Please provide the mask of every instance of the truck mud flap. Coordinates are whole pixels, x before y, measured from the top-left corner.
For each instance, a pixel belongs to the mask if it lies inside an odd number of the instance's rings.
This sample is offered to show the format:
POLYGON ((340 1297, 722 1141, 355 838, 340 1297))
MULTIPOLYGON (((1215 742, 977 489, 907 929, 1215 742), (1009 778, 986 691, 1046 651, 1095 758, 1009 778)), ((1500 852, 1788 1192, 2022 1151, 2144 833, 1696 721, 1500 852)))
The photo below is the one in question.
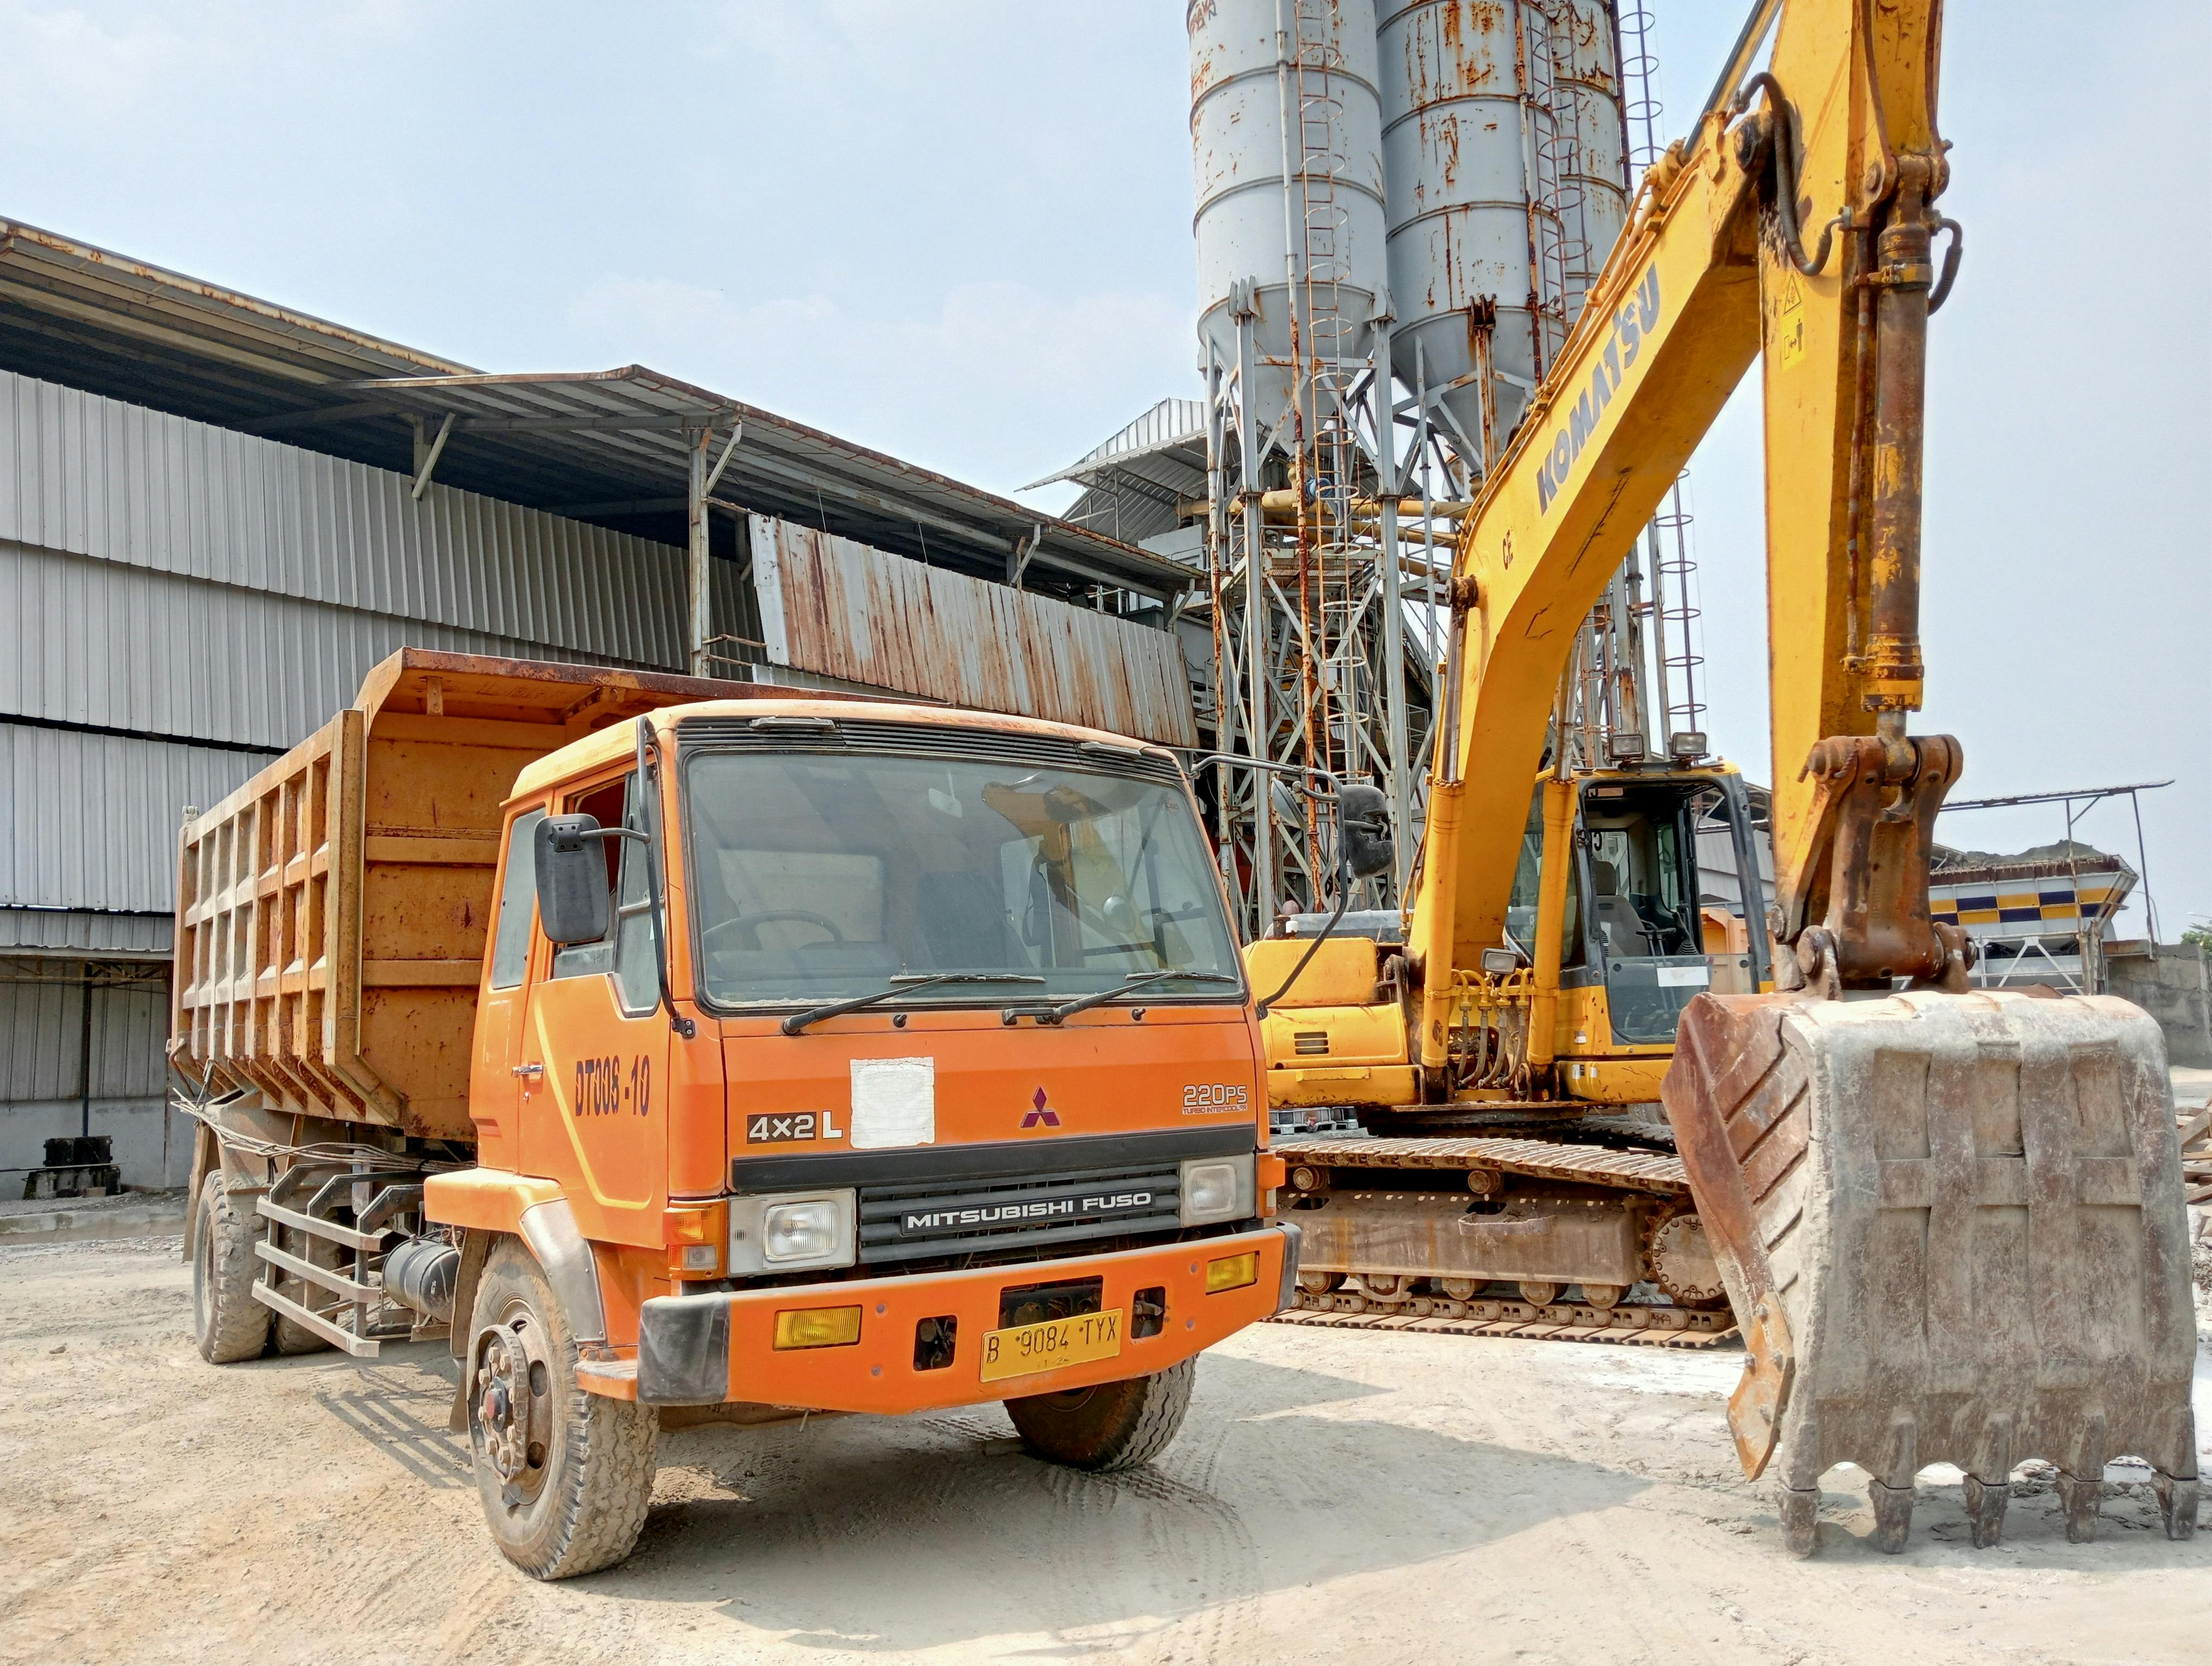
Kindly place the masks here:
POLYGON ((2106 1462, 2124 1454, 2150 1465, 2168 1537, 2187 1538, 2197 1517, 2198 1477, 2190 1393, 2196 1342, 2180 1164, 2161 1032, 2141 1010, 2115 998, 1914 992, 1844 1002, 1787 995, 1699 995, 1685 1011, 1662 1098, 1750 1354, 1728 1418, 1747 1474, 1774 1469, 1784 1537, 1799 1554, 1815 1547, 1820 1474, 1846 1460, 1869 1472, 1877 1545, 1893 1552, 1906 1542, 1917 1471, 1939 1462, 1961 1469, 1974 1544, 1997 1542, 2014 1464, 2037 1457, 2056 1463, 2069 1540, 2091 1538, 2106 1462))

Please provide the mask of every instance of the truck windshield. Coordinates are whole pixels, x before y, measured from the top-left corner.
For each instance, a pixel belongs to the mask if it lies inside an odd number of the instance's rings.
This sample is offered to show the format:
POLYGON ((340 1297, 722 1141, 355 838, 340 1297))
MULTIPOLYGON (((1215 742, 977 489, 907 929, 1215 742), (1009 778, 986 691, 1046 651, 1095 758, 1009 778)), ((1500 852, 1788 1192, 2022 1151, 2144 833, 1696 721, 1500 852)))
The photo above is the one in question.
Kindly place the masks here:
MULTIPOLYGON (((1224 977, 1241 983, 1240 964, 1206 845, 1185 794, 1175 786, 1107 773, 975 760, 924 760, 843 753, 702 754, 688 760, 684 777, 690 901, 702 995, 720 1006, 815 1001, 873 991, 897 975, 1000 973, 1028 978, 1023 994, 1067 999, 1115 988, 1134 973, 1188 972, 1190 982, 1163 979, 1131 997, 1154 1000, 1202 993, 1221 1000, 1224 977)), ((1009 990, 950 984, 917 991, 914 1001, 1004 1000, 1009 990)))

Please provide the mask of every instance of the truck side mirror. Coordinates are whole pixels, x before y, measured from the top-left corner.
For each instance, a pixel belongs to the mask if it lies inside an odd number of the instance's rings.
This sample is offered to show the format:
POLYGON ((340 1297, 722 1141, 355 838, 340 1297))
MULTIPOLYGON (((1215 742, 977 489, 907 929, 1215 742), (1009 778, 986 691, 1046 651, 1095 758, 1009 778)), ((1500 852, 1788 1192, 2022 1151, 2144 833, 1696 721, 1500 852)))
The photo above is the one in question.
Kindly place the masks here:
POLYGON ((1364 880, 1390 870, 1396 857, 1386 796, 1379 788, 1362 784, 1348 784, 1340 788, 1337 800, 1340 857, 1352 879, 1364 880))
POLYGON ((601 829, 596 817, 580 813, 546 817, 536 828, 534 855, 539 919, 546 938, 556 945, 598 942, 605 938, 610 925, 611 901, 601 829))

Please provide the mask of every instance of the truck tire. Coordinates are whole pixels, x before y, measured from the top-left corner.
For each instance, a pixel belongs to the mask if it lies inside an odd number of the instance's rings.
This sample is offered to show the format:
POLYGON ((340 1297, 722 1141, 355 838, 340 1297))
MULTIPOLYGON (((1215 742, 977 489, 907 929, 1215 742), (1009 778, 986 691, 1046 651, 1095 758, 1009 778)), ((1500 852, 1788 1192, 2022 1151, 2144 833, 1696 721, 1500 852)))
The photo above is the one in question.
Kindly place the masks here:
POLYGON ((586 1573, 618 1563, 631 1552, 643 1524, 654 1478, 659 1421, 653 1408, 586 1393, 577 1383, 578 1348, 539 1267, 520 1241, 504 1237, 491 1248, 477 1286, 464 1364, 469 1426, 480 1496, 493 1538, 507 1558, 532 1577, 550 1580, 586 1573))
MULTIPOLYGON (((271 1225, 277 1246, 319 1267, 337 1268, 345 1253, 340 1245, 301 1231, 271 1225)), ((333 1345, 316 1332, 281 1314, 273 1316, 272 1346, 276 1353, 289 1356, 304 1355, 330 1350, 333 1345)), ((277 1292, 313 1309, 331 1299, 330 1293, 299 1278, 283 1274, 277 1280, 277 1292)))
POLYGON ((208 1174, 198 1199, 192 1286, 195 1340, 200 1353, 210 1363, 231 1363, 259 1357, 269 1341, 271 1311, 252 1298, 252 1287, 262 1266, 253 1250, 262 1226, 258 1215, 242 1213, 228 1201, 223 1174, 219 1170, 208 1174))
POLYGON ((1154 1374, 1068 1391, 1007 1400, 1003 1404, 1017 1431, 1033 1452, 1050 1461, 1091 1471, 1105 1472, 1132 1468, 1150 1462, 1166 1448, 1179 1430, 1188 1408, 1197 1363, 1194 1356, 1154 1374))

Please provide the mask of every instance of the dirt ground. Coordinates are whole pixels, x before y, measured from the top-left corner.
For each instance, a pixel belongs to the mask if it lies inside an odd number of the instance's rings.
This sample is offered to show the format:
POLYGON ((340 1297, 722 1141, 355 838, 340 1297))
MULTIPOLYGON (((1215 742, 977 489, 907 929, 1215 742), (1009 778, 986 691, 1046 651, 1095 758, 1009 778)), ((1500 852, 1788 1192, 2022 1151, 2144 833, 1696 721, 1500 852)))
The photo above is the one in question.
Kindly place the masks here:
MULTIPOLYGON (((1720 1411, 1741 1356, 1260 1326, 1206 1356, 1185 1432, 1153 1469, 1104 1480, 1052 1468, 1025 1456, 995 1407, 900 1420, 828 1419, 763 1429, 707 1427, 665 1435, 653 1509, 635 1555, 618 1569, 556 1586, 519 1576, 488 1545, 463 1444, 445 1432, 454 1366, 436 1344, 400 1348, 362 1365, 331 1353, 216 1369, 188 1340, 189 1279, 172 1239, 0 1249, 0 1661, 621 1663, 1061 1660, 1109 1656, 1132 1662, 1416 1661, 1910 1662, 1968 1657, 2029 1662, 2203 1661, 2212 1646, 2212 1533, 2169 1544, 2140 1473, 2113 1468, 2099 1541, 2069 1546, 2048 1490, 2014 1499, 2002 1548, 1970 1549, 1957 1487, 1925 1476, 1911 1547, 1898 1558, 1872 1549, 1862 1476, 1832 1474, 1820 1554, 1802 1563, 1784 1553, 1765 1496, 1735 1471, 1720 1411)), ((2199 1353, 2197 1418, 2212 1435, 2212 1353, 2199 1353)))

